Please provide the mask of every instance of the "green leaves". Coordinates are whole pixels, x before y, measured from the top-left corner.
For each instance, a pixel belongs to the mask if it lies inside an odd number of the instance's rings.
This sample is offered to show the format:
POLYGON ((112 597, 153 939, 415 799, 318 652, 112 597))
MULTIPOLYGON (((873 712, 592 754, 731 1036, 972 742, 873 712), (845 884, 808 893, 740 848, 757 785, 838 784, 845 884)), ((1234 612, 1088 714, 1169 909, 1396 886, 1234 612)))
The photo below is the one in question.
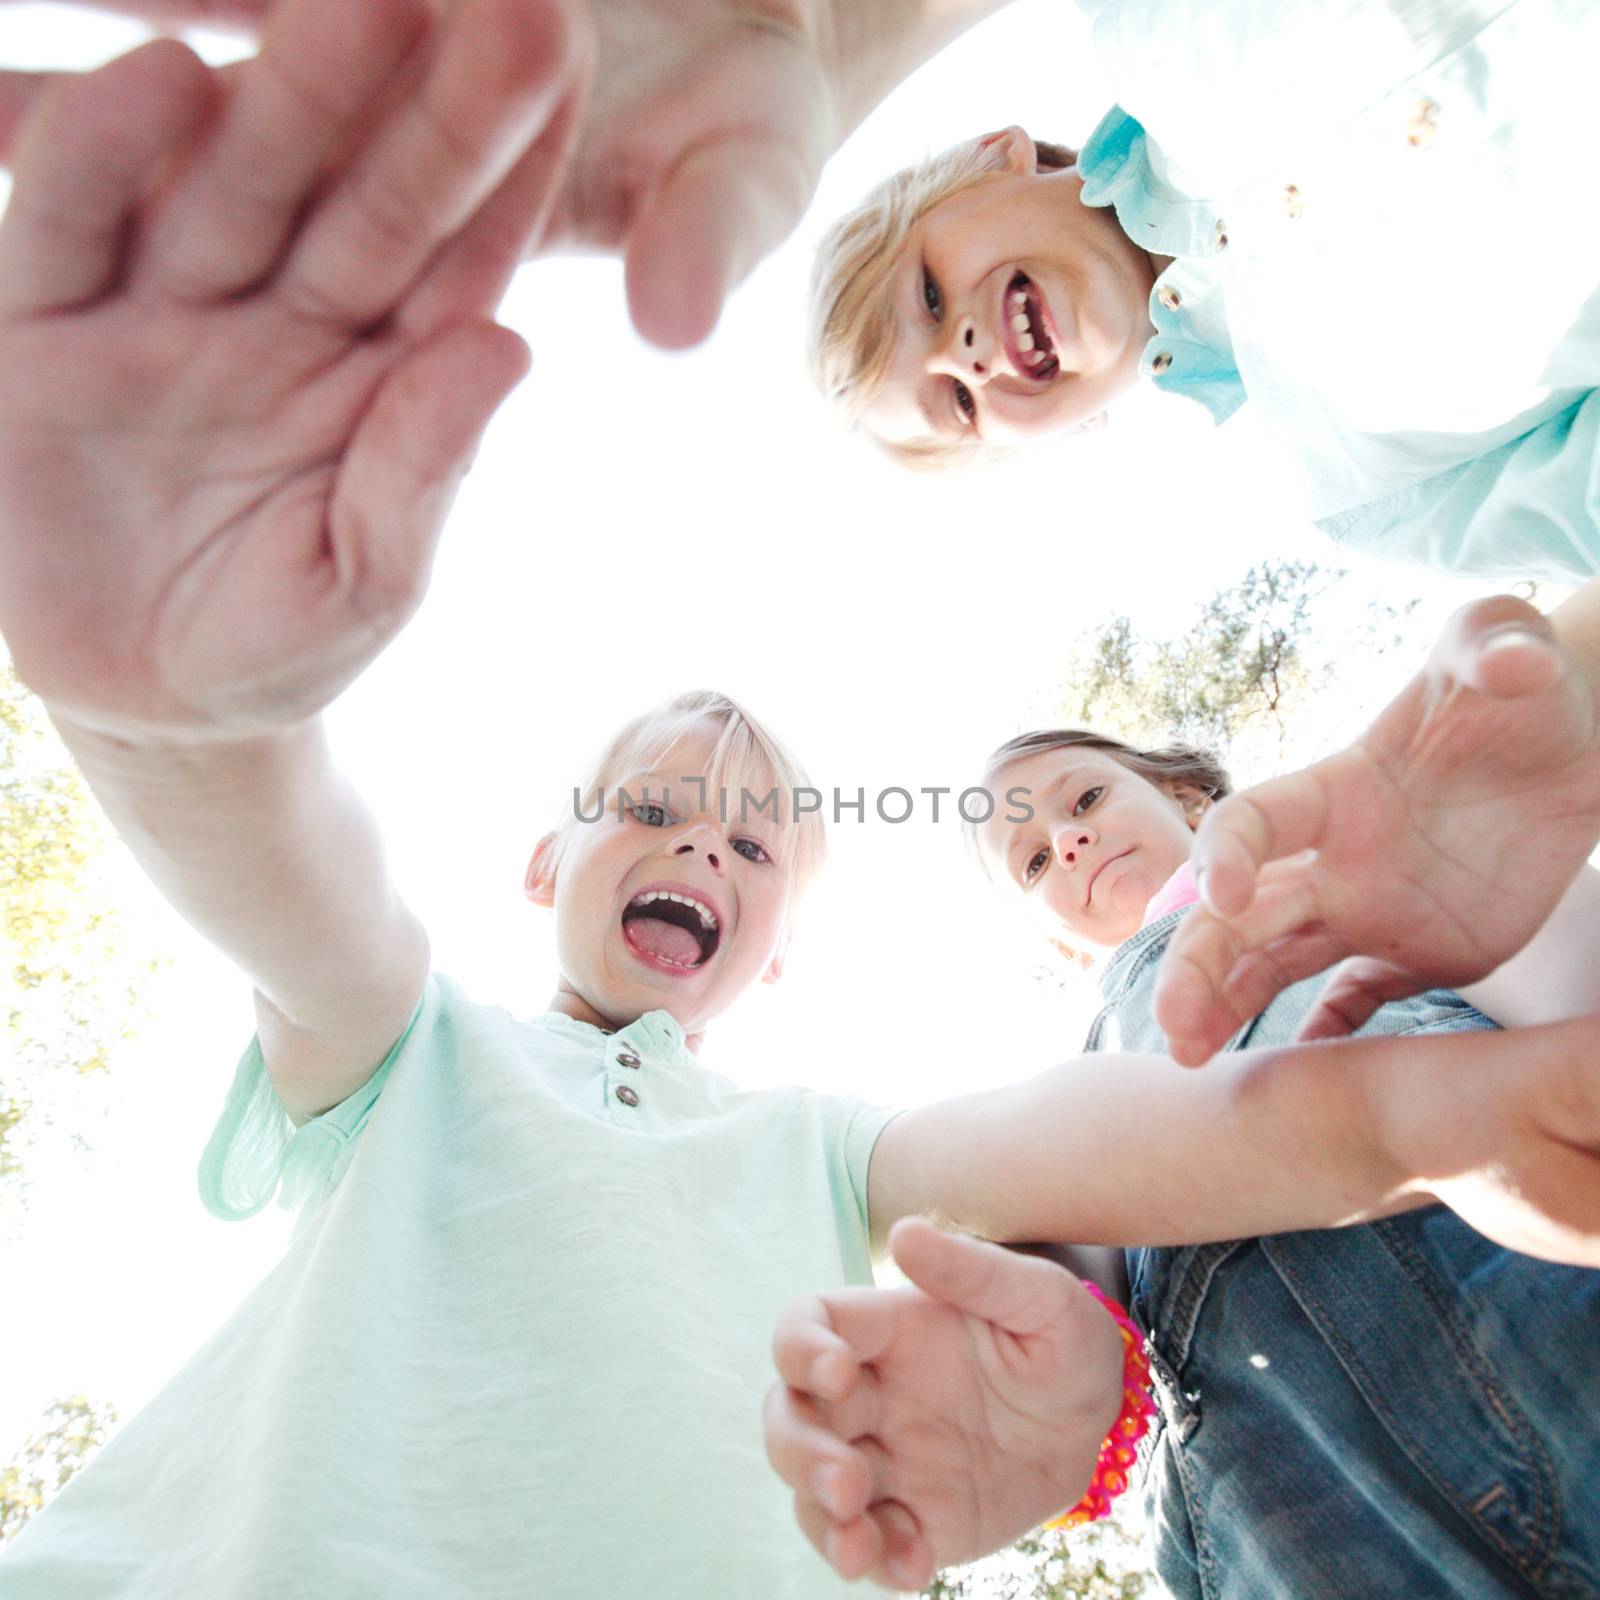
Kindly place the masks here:
POLYGON ((78 1145, 88 1106, 99 1097, 87 1080, 109 1069, 117 1048, 143 1020, 150 981, 159 964, 127 937, 112 873, 122 850, 39 705, 8 666, 0 665, 0 1041, 0 1230, 2 1235, 13 1227, 26 1198, 26 1151, 48 1131, 78 1145))
POLYGON ((41 1430, 31 1435, 5 1468, 0 1468, 0 1545, 8 1540, 81 1469, 102 1443, 118 1418, 114 1407, 79 1394, 55 1401, 46 1412, 41 1430))

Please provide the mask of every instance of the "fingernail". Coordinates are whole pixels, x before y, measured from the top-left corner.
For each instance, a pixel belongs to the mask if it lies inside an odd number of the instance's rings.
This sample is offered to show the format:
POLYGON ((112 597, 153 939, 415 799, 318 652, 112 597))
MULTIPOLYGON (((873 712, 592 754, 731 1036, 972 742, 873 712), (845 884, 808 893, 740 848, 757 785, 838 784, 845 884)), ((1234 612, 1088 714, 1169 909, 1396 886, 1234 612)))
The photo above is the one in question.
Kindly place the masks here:
POLYGON ((1483 654, 1488 654, 1511 648, 1519 648, 1531 645, 1539 646, 1546 643, 1541 637, 1522 627, 1513 626, 1501 630, 1488 636, 1481 642, 1480 649, 1483 654))
POLYGON ((893 1581, 903 1589, 912 1589, 918 1586, 918 1574, 906 1556, 894 1556, 888 1564, 888 1571, 893 1581))

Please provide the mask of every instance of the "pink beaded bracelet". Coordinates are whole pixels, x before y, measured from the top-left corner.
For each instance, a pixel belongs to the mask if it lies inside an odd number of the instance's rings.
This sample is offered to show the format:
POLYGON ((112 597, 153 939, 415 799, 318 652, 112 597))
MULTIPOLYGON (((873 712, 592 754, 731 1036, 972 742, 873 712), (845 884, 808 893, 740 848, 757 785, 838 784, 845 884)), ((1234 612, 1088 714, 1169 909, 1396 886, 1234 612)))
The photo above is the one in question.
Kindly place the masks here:
POLYGON ((1150 1393, 1150 1367, 1144 1348, 1144 1336, 1125 1310, 1093 1283, 1084 1280, 1083 1287, 1102 1304, 1115 1321, 1124 1344, 1123 1391, 1121 1410, 1102 1446, 1088 1490, 1074 1508, 1045 1524, 1045 1528, 1072 1528, 1107 1517, 1112 1502, 1128 1488, 1139 1441, 1147 1432, 1156 1407, 1150 1393))

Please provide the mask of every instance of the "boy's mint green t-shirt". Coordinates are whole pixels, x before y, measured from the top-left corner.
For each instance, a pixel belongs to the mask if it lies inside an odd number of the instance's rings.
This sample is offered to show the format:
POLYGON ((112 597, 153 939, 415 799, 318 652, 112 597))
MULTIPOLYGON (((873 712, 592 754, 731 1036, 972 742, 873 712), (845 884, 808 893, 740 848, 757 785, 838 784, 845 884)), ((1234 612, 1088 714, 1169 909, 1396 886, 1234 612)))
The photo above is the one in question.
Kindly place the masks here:
POLYGON ((435 977, 405 1035, 366 1088, 296 1131, 269 1086, 257 1043, 246 1052, 200 1172, 204 1201, 219 1216, 249 1216, 282 1187, 302 1214, 287 1255, 210 1341, 19 1538, 0 1566, 0 1594, 20 1600, 421 1600, 815 1600, 852 1593, 807 1546, 761 1444, 774 1317, 794 1294, 870 1279, 866 1209, 867 1161, 891 1111, 795 1088, 746 1093, 698 1064, 670 1015, 653 1011, 614 1035, 557 1014, 522 1022, 435 977))

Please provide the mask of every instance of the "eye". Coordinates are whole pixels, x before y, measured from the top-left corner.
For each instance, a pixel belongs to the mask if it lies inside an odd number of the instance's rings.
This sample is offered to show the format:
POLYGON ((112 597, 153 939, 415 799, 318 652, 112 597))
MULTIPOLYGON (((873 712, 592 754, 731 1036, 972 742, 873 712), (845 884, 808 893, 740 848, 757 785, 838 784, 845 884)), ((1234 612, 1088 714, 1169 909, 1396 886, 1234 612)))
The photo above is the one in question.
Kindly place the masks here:
POLYGON ((1049 848, 1041 847, 1027 862, 1024 869, 1024 882, 1028 883, 1043 870, 1048 861, 1050 853, 1049 848))
POLYGON ((1080 796, 1073 809, 1073 816, 1080 816, 1094 805, 1103 792, 1103 786, 1097 786, 1087 790, 1080 796))
POLYGON ((964 425, 970 425, 975 421, 976 407, 975 400, 969 388, 963 382, 956 380, 953 387, 955 403, 964 425))
POLYGON ((630 813, 637 820, 649 827, 660 828, 670 825, 671 817, 665 806, 655 802, 642 801, 629 806, 630 813))
POLYGON ((764 846, 757 839, 741 838, 733 841, 733 848, 746 859, 759 864, 770 863, 773 859, 764 846))
POLYGON ((922 274, 922 286, 924 302, 933 320, 938 323, 942 315, 942 297, 937 284, 925 265, 922 274))

